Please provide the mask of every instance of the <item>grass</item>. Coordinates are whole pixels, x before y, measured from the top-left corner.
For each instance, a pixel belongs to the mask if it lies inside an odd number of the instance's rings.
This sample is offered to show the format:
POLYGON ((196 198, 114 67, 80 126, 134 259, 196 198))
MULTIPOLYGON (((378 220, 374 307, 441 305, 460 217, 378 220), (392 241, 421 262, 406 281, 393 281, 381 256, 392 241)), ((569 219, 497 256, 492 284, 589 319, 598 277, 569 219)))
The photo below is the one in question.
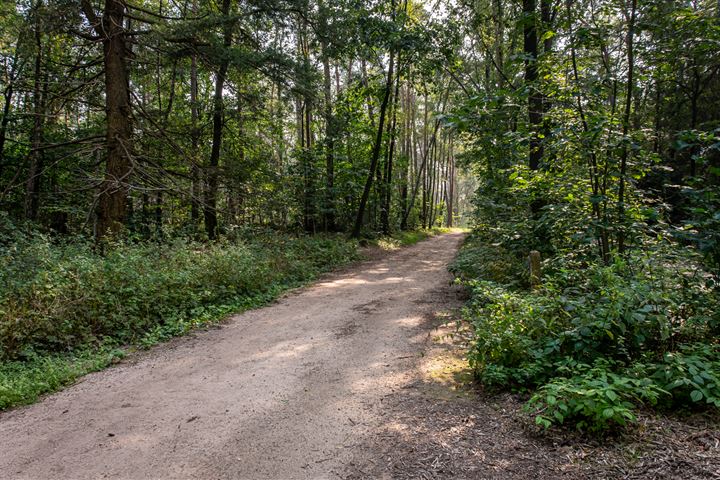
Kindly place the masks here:
POLYGON ((177 336, 182 336, 196 329, 220 323, 231 315, 269 304, 287 290, 301 286, 313 280, 309 279, 305 282, 290 282, 273 286, 267 291, 243 298, 234 303, 210 306, 197 316, 160 324, 133 343, 125 345, 115 345, 112 339, 101 345, 80 347, 77 351, 70 353, 50 353, 30 354, 29 358, 21 360, 0 362, 0 411, 17 406, 31 404, 37 401, 42 395, 58 391, 71 384, 84 375, 104 369, 139 349, 146 349, 177 336))
POLYGON ((83 350, 75 354, 56 354, 38 355, 23 361, 7 361, 0 364, 0 411, 15 406, 33 403, 43 394, 56 391, 75 382, 78 378, 95 371, 101 370, 118 361, 126 355, 126 349, 104 347, 96 350, 89 349, 83 350))

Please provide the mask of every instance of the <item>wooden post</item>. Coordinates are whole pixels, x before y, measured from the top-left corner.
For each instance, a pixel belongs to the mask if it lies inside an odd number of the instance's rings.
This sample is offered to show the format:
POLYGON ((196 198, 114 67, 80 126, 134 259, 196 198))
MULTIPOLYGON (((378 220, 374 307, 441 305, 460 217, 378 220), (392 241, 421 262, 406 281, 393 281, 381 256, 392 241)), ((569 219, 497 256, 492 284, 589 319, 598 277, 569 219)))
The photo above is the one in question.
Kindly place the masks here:
POLYGON ((535 250, 531 251, 529 256, 530 276, 530 284, 532 288, 536 288, 540 285, 541 271, 541 257, 540 252, 535 250))

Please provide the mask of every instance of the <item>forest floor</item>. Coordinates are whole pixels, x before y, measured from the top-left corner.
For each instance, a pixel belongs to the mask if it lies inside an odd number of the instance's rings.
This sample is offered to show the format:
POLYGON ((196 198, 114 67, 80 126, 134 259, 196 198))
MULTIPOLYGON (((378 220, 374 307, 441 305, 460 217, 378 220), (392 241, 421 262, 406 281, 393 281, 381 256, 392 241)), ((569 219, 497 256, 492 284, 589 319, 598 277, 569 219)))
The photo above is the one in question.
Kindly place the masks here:
POLYGON ((438 236, 392 253, 373 250, 369 260, 327 276, 313 285, 287 294, 271 306, 235 316, 219 327, 200 331, 132 356, 113 368, 86 376, 79 383, 32 406, 0 413, 0 478, 128 478, 285 478, 710 478, 720 472, 719 432, 696 418, 693 422, 647 417, 636 435, 593 443, 565 433, 544 434, 534 429, 521 410, 522 400, 513 396, 478 397, 462 359, 462 335, 455 335, 454 321, 464 295, 446 270, 464 236, 456 233, 438 236))

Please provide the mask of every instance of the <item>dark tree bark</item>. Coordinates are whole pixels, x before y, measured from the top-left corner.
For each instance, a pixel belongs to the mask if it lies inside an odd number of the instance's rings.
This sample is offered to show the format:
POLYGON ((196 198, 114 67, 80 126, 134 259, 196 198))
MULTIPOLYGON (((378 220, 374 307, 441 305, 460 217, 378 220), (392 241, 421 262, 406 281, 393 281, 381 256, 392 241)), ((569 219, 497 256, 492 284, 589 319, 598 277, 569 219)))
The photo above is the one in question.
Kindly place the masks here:
MULTIPOLYGON (((224 110, 223 91, 229 66, 229 59, 228 55, 223 55, 217 72, 213 100, 213 113, 212 118, 213 128, 211 152, 207 167, 204 200, 204 221, 206 234, 210 240, 216 239, 218 232, 217 211, 218 169, 223 137, 223 128, 224 110)), ((221 11, 223 18, 223 45, 227 50, 232 45, 232 26, 229 19, 231 0, 223 0, 221 11)))
MULTIPOLYGON (((38 19, 36 24, 34 33, 36 50, 35 55, 33 99, 33 127, 31 133, 31 150, 29 154, 29 170, 26 185, 25 208, 25 215, 26 219, 34 221, 37 217, 39 206, 39 200, 44 157, 43 152, 40 148, 43 138, 45 103, 47 95, 47 72, 43 75, 42 68, 43 58, 42 34, 38 19)), ((40 2, 35 7, 39 8, 40 2)))
POLYGON ((627 86, 624 112, 622 122, 622 126, 623 144, 621 152, 620 177, 618 191, 618 214, 620 225, 618 231, 618 251, 622 254, 625 250, 625 243, 626 239, 624 223, 625 223, 625 193, 627 170, 627 164, 629 153, 627 136, 629 132, 632 106, 634 83, 634 65, 635 61, 634 52, 634 39, 637 8, 637 0, 631 0, 631 9, 629 17, 627 39, 626 41, 628 70, 627 77, 627 86))
POLYGON ((7 133, 7 129, 10 119, 10 112, 12 104, 12 100, 14 93, 14 85, 19 69, 19 60, 16 46, 15 54, 11 62, 10 73, 9 77, 3 93, 4 101, 2 115, 2 119, 0 119, 0 180, 2 179, 2 175, 4 168, 4 149, 7 133))
POLYGON ((101 239, 107 235, 115 236, 120 233, 127 219, 127 195, 132 166, 130 154, 131 149, 131 108, 129 90, 129 75, 127 61, 130 53, 127 43, 127 32, 125 28, 125 8, 123 0, 105 0, 102 21, 97 17, 89 0, 81 0, 85 15, 102 41, 105 73, 106 115, 106 168, 105 177, 99 188, 95 234, 97 239, 101 239))
POLYGON ((538 74, 538 67, 537 63, 538 51, 536 4, 536 0, 523 0, 523 31, 525 62, 525 84, 529 91, 528 106, 528 114, 530 134, 529 157, 529 166, 531 170, 538 170, 543 154, 543 145, 539 138, 539 133, 542 127, 543 98, 537 86, 538 74))
POLYGON ((156 193, 155 204, 155 234, 157 239, 161 239, 163 235, 162 225, 163 213, 163 193, 161 189, 156 193))
POLYGON ((359 238, 362 229, 365 210, 376 171, 379 158, 385 121, 386 113, 390 98, 393 84, 395 52, 392 49, 390 53, 389 65, 383 100, 381 104, 376 138, 373 147, 369 172, 365 184, 352 233, 353 238, 359 238))
POLYGON ((199 161, 199 155, 200 133, 198 122, 199 122, 197 58, 194 53, 191 59, 191 76, 190 80, 191 116, 192 127, 191 134, 192 154, 191 177, 191 222, 194 228, 196 227, 199 219, 201 188, 199 161))
POLYGON ((332 231, 336 230, 334 188, 334 162, 335 132, 332 105, 331 78, 330 66, 327 49, 327 42, 323 39, 321 42, 321 53, 323 66, 324 80, 325 122, 326 176, 325 209, 324 216, 325 231, 332 231))
MULTIPOLYGON (((542 147, 542 154, 546 156, 545 164, 551 164, 553 161, 553 157, 545 147, 551 139, 552 135, 552 125, 548 114, 553 104, 547 95, 542 94, 542 109, 541 113, 542 131, 543 137, 541 141, 542 147)), ((542 30, 543 34, 552 30, 555 16, 554 8, 552 4, 552 0, 541 0, 540 5, 542 30)), ((545 35, 543 42, 543 55, 546 57, 553 53, 554 45, 554 36, 545 35)), ((545 63, 552 60, 546 59, 545 63)))

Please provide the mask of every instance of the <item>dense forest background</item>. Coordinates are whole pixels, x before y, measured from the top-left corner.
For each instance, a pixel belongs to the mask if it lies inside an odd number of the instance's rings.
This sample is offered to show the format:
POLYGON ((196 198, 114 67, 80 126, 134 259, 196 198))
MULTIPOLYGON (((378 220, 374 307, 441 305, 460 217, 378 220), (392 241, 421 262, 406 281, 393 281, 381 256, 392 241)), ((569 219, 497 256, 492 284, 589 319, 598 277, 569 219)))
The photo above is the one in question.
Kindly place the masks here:
POLYGON ((469 361, 483 385, 538 392, 531 399, 541 425, 571 421, 581 428, 601 429, 631 421, 638 406, 720 406, 720 366, 717 274, 720 266, 720 2, 661 0, 294 1, 180 0, 29 0, 3 3, 0 12, 0 91, 0 244, 6 248, 2 301, 4 359, 29 362, 40 352, 68 352, 83 346, 153 339, 188 327, 196 318, 242 306, 265 285, 287 285, 352 257, 346 238, 461 224, 475 228, 453 268, 473 294, 464 315, 472 327, 469 361), (527 255, 537 250, 543 258, 542 279, 528 277, 527 255), (216 274, 210 278, 198 267, 198 252, 216 274), (267 252, 270 247, 287 252, 282 262, 267 252), (170 290, 195 293, 179 299, 170 290), (237 265, 249 266, 238 279, 237 265))
POLYGON ((445 69, 458 33, 440 25, 418 4, 379 2, 218 2, 191 1, 116 2, 63 1, 5 2, 2 14, 3 111, 0 132, 0 201, 12 220, 26 219, 61 234, 94 232, 96 238, 121 233, 141 238, 199 234, 211 239, 238 226, 259 225, 280 229, 319 232, 377 230, 452 224, 471 194, 457 174, 452 134, 441 129, 437 114, 448 109, 452 90, 445 69))

